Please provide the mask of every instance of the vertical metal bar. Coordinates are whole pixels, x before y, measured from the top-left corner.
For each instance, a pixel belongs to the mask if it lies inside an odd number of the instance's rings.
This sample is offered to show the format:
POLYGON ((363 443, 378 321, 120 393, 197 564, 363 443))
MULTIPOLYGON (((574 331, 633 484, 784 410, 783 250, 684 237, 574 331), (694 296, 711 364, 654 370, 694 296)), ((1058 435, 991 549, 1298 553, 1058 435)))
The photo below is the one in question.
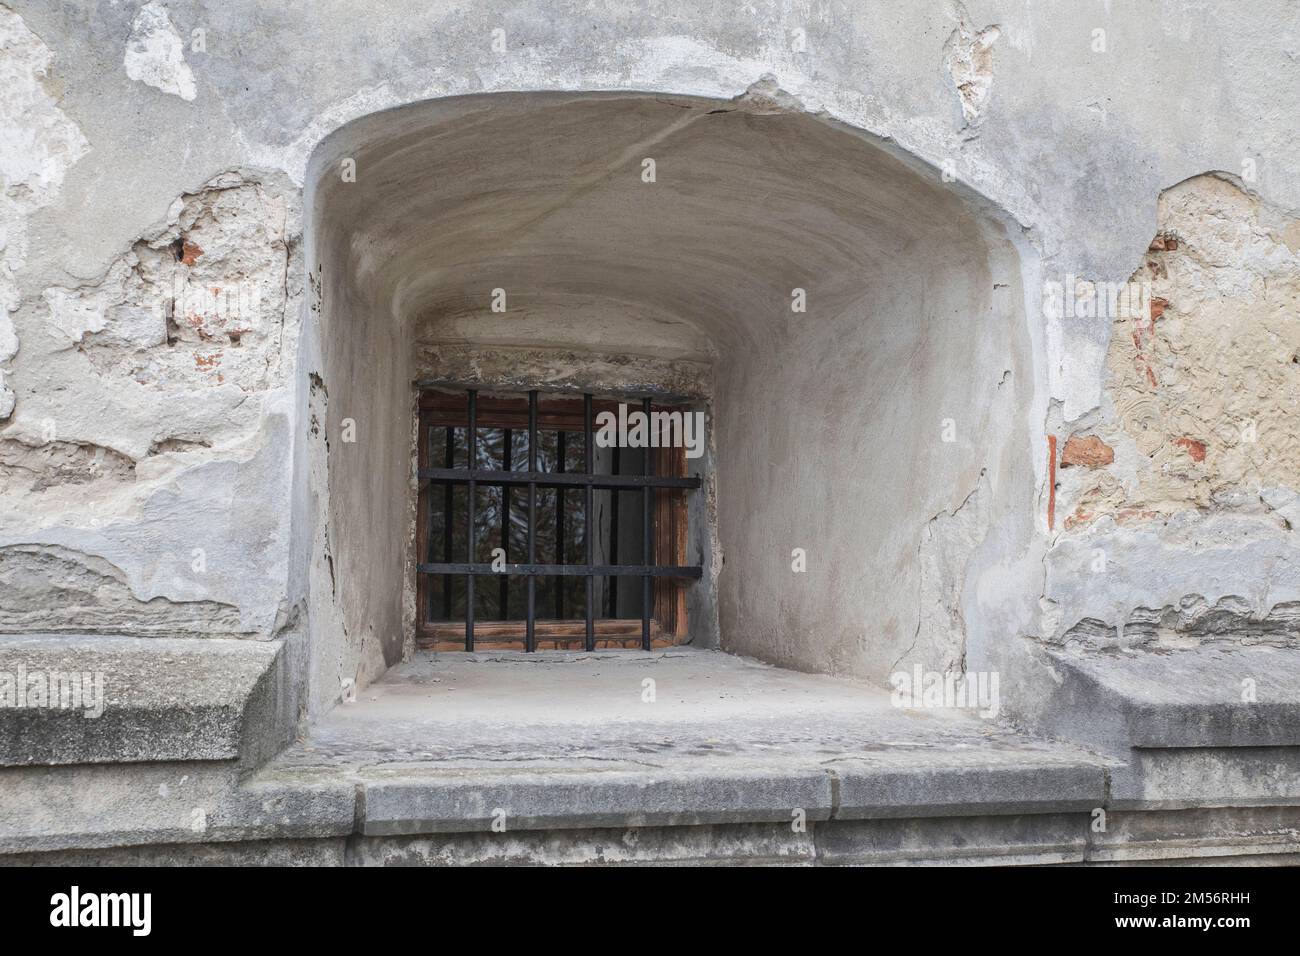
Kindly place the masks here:
MULTIPOLYGON (((619 564, 619 517, 621 496, 618 488, 610 489, 611 514, 610 523, 610 546, 608 564, 619 564)), ((606 581, 609 590, 608 607, 608 617, 615 620, 618 616, 618 584, 620 579, 616 576, 609 576, 606 581)), ((611 474, 620 474, 621 462, 620 448, 616 444, 612 450, 611 474)))
MULTIPOLYGON (((537 469, 537 443, 538 392, 530 389, 529 394, 529 411, 528 468, 530 475, 528 486, 528 564, 536 563, 535 545, 536 509, 536 480, 534 476, 537 469)), ((525 650, 531 652, 535 650, 535 576, 530 573, 527 577, 527 608, 525 650)))
MULTIPOLYGON (((432 561, 436 552, 436 545, 434 531, 436 518, 438 514, 435 501, 435 488, 431 483, 420 494, 427 496, 423 500, 426 510, 425 533, 425 553, 421 560, 432 561)), ((433 578, 425 582, 425 607, 420 608, 421 620, 435 620, 436 582, 433 578)), ((436 460, 433 445, 433 437, 436 430, 435 426, 426 426, 422 419, 420 425, 424 440, 418 448, 423 449, 430 465, 436 460)), ((420 467, 424 466, 426 462, 420 461, 420 467)), ((445 511, 443 515, 445 522, 445 511)))
MULTIPOLYGON (((443 543, 444 561, 448 563, 452 562, 453 542, 454 495, 454 485, 449 482, 444 487, 444 539, 443 543)), ((443 620, 452 621, 453 575, 443 575, 443 605, 444 609, 443 620)), ((447 468, 454 468, 455 430, 453 426, 449 425, 445 429, 446 435, 444 463, 447 468)))
MULTIPOLYGON (((594 563, 593 504, 594 488, 589 484, 585 487, 584 518, 585 561, 589 569, 594 563)), ((585 576, 585 649, 589 652, 594 651, 594 574, 588 572, 585 576)), ((592 394, 584 394, 584 459, 587 475, 593 474, 593 433, 592 394)))
MULTIPOLYGON (((652 516, 654 496, 654 489, 647 485, 643 490, 643 564, 649 566, 652 562, 652 516)), ((650 631, 652 576, 646 573, 642 578, 642 650, 651 650, 650 631)), ((651 401, 648 397, 643 400, 643 411, 646 417, 647 443, 644 449, 643 472, 647 476, 653 475, 653 450, 650 439, 653 434, 651 411, 651 401)))
MULTIPOLYGON (((476 559, 476 481, 471 476, 468 481, 467 504, 467 562, 474 563, 476 559)), ((468 392, 468 456, 471 472, 477 468, 477 391, 471 388, 468 392)), ((466 577, 466 600, 465 647, 466 651, 474 651, 475 585, 475 575, 469 573, 466 577)))
MULTIPOLYGON (((502 511, 501 516, 501 545, 504 555, 504 563, 510 563, 509 546, 511 485, 503 485, 501 492, 502 511)), ((502 574, 499 583, 499 620, 504 621, 508 620, 509 591, 508 574, 502 574)), ((503 430, 503 452, 502 471, 512 471, 512 430, 507 428, 503 430)))
MULTIPOLYGON (((565 564, 565 511, 566 497, 565 490, 562 486, 555 489, 556 499, 555 533, 555 564, 565 564)), ((557 471, 562 474, 566 469, 566 434, 561 428, 557 437, 557 471)), ((555 615, 557 620, 564 619, 564 592, 565 580, 556 580, 555 595, 555 615)))

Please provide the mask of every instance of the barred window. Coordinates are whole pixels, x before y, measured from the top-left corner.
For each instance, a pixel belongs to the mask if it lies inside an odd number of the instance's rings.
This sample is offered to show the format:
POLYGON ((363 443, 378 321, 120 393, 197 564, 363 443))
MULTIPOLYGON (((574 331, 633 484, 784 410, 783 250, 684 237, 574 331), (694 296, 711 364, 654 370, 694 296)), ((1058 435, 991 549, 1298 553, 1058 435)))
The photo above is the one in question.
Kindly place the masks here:
MULTIPOLYGON (((420 488, 417 534, 417 642, 438 650, 517 647, 527 650, 635 646, 645 648, 676 643, 687 635, 686 587, 702 573, 699 566, 686 566, 687 494, 700 486, 699 476, 687 476, 684 447, 598 447, 594 441, 593 419, 602 411, 617 412, 620 400, 498 393, 456 392, 428 388, 421 390, 418 465, 420 488)), ((685 411, 683 406, 653 403, 644 398, 621 400, 645 413, 685 411)))

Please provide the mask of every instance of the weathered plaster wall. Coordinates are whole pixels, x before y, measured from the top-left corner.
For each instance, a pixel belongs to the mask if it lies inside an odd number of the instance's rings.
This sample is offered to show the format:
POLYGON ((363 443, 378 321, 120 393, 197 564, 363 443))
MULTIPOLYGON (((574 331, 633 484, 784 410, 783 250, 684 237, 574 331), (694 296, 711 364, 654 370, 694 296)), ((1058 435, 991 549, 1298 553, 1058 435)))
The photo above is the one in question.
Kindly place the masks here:
POLYGON ((1054 640, 1141 646, 1157 639, 1185 644, 1209 639, 1297 641, 1297 576, 1292 539, 1300 511, 1296 490, 1300 466, 1300 325, 1296 321, 1300 292, 1300 219, 1252 194, 1236 176, 1209 173, 1175 185, 1161 194, 1157 233, 1131 282, 1148 284, 1152 308, 1113 318, 1103 404, 1062 446, 1059 502, 1063 533, 1050 555, 1048 632, 1054 640))
POLYGON ((1283 524, 1300 515, 1291 507, 1300 460, 1300 389, 1300 325, 1295 320, 1300 294, 1300 221, 1252 196, 1229 176, 1202 175, 1164 191, 1159 202, 1159 232, 1132 281, 1150 283, 1153 308, 1143 315, 1116 317, 1107 357, 1108 421, 1098 434, 1120 448, 1114 467, 1087 476, 1066 526, 1082 526, 1106 512, 1129 522, 1190 509, 1229 508, 1276 509, 1283 524))
MULTIPOLYGON (((591 143, 556 128, 557 116, 532 120, 538 105, 516 96, 491 104, 476 100, 422 104, 348 125, 326 141, 314 157, 309 255, 317 264, 322 294, 310 313, 308 338, 321 343, 319 392, 329 391, 319 439, 329 507, 314 518, 329 538, 314 545, 329 569, 329 591, 312 586, 312 619, 338 621, 317 634, 326 665, 315 684, 322 694, 341 679, 363 683, 408 648, 413 629, 415 483, 412 466, 414 383, 422 379, 615 393, 645 389, 706 402, 711 392, 711 345, 702 331, 647 296, 610 297, 610 283, 584 287, 569 274, 563 237, 536 227, 549 213, 563 219, 574 157, 546 154, 532 138, 547 135, 597 153, 591 143), (529 225, 549 257, 540 270, 525 255, 529 225), (486 306, 497 283, 507 286, 507 311, 493 314, 486 306), (339 443, 344 417, 355 422, 354 443, 339 443), (355 181, 339 172, 345 159, 362 171, 355 181), (333 682, 325 671, 343 667, 333 682)), ((699 637, 716 640, 716 616, 707 597, 699 599, 699 637)), ((713 521, 698 521, 706 552, 713 521)), ((597 124, 588 124, 587 137, 608 136, 597 124)))
POLYGON ((277 443, 289 437, 291 412, 283 386, 292 368, 296 313, 291 245, 296 231, 283 183, 229 171, 174 199, 164 216, 92 277, 45 287, 39 299, 18 308, 13 326, 25 357, 13 374, 25 397, 0 436, 0 482, 8 506, 0 517, 0 553, 4 554, 6 593, 0 600, 0 629, 24 629, 38 623, 24 607, 72 605, 80 612, 51 611, 51 628, 93 631, 167 631, 180 610, 198 635, 268 635, 283 619, 287 483, 277 443), (85 580, 105 573, 112 584, 86 589, 85 580))
MULTIPOLYGON (((974 661, 1013 635, 1058 637, 1088 617, 1111 628, 1141 607, 1178 606, 1183 597, 1247 597, 1256 616, 1295 598, 1287 577, 1296 553, 1285 518, 1288 452, 1261 465, 1269 445, 1237 451, 1180 425, 1177 437, 1206 442, 1204 462, 1164 447, 1154 473, 1139 474, 1134 426, 1144 415, 1124 381, 1134 357, 1108 352, 1113 323, 1041 316, 1037 292, 1042 280, 1126 280, 1159 230, 1156 202, 1162 191, 1213 169, 1243 176, 1259 204, 1186 192, 1177 216, 1198 217, 1194 204, 1260 219, 1216 248, 1260 247, 1256 274, 1280 290, 1276 269, 1289 270, 1286 216, 1300 206, 1294 117, 1300 109, 1297 7, 1282 1, 1195 5, 1017 1, 921 4, 759 3, 739 8, 668 2, 596 10, 577 2, 393 3, 361 12, 341 1, 300 8, 242 0, 61 4, 16 0, 0 8, 0 173, 0 299, 0 463, 6 485, 0 525, 12 574, 78 595, 85 588, 59 579, 93 572, 119 584, 124 626, 163 624, 142 606, 159 599, 198 613, 199 631, 270 636, 320 584, 322 569, 302 557, 317 534, 307 491, 291 496, 292 474, 313 474, 312 494, 323 495, 325 476, 305 447, 310 372, 321 373, 321 345, 297 342, 308 265, 295 260, 309 156, 330 132, 373 111, 438 97, 517 90, 626 90, 732 99, 767 74, 805 110, 888 139, 1007 214, 1022 263, 1038 261, 1023 279, 1038 389, 1015 423, 1042 442, 1030 465, 1036 490, 1008 520, 1032 520, 1044 537, 1028 544, 996 522, 961 596, 974 661), (130 328, 151 282, 219 261, 166 264, 166 241, 181 238, 183 215, 222 215, 211 185, 232 174, 244 183, 217 191, 267 214, 260 228, 228 231, 287 263, 266 332, 224 352, 228 377, 172 360, 209 354, 210 321, 160 346, 130 328), (1067 530, 1062 526, 1089 490, 1070 487, 1086 466, 1064 468, 1051 532, 1048 436, 1108 434, 1122 498, 1095 498, 1101 513, 1135 501, 1161 517, 1126 529, 1111 515, 1067 530), (1212 490, 1222 483, 1265 502, 1218 511, 1212 490), (1128 563, 1131 575, 1092 573, 1097 533, 1112 571, 1128 563), (205 550, 206 572, 194 572, 194 548, 205 550), (88 332, 69 344, 62 321, 88 332)), ((1194 309, 1221 309, 1187 293, 1186 282, 1232 285, 1231 262, 1156 252, 1169 272, 1169 328, 1190 327, 1194 309)), ((1196 338, 1162 338, 1151 354, 1189 375, 1188 402, 1211 400, 1196 338)), ((925 563, 948 564, 939 521, 918 529, 925 563)), ((226 281, 271 273, 228 256, 226 281)), ((13 627, 34 625, 19 605, 5 610, 13 627)), ((348 415, 336 405, 324 412, 325 431, 348 415)), ((393 400, 375 398, 365 412, 383 416, 393 400)), ((1230 327, 1254 334, 1258 326, 1227 316, 1230 327)), ((955 500, 938 511, 961 518, 955 500)))
MULTIPOLYGON (((848 247, 863 259, 831 267, 830 275, 810 273, 808 313, 773 317, 720 346, 718 423, 721 532, 725 569, 720 592, 724 646, 805 669, 845 673, 881 680, 897 667, 962 668, 966 654, 966 615, 961 610, 966 574, 996 515, 1009 515, 1032 490, 1031 440, 1017 416, 1032 400, 1034 385, 1021 297, 1020 262, 993 221, 984 221, 953 192, 882 153, 866 151, 854 161, 862 179, 831 182, 832 162, 819 164, 817 184, 848 207, 869 212, 848 247), (795 547, 806 555, 807 571, 793 573, 795 547)), ((1024 547, 1032 527, 1006 519, 1007 538, 1024 547)), ((810 166, 813 160, 794 151, 797 166, 810 166)))
MULTIPOLYGON (((712 402, 716 466, 695 531, 709 571, 700 590, 719 613, 692 630, 727 648, 795 666, 883 678, 894 664, 960 667, 965 654, 964 576, 993 516, 1032 496, 1031 437, 1013 412, 1031 401, 1033 386, 1018 256, 994 223, 921 164, 910 165, 867 137, 809 117, 769 80, 730 102, 651 96, 517 96, 436 101, 361 120, 327 140, 314 159, 320 256, 324 275, 346 277, 370 304, 360 309, 326 280, 322 324, 328 384, 341 377, 354 397, 420 378, 528 386, 665 391, 712 402), (489 308, 497 289, 505 295, 505 312, 489 308), (654 179, 643 177, 645 156, 656 162, 654 179)), ((374 493, 409 466, 402 455, 376 450, 369 425, 354 449, 331 450, 332 529, 347 528, 351 513, 365 516, 346 545, 331 529, 336 569, 345 546, 355 567, 389 569, 391 536, 412 526, 411 509, 374 493)), ((371 602, 396 595, 396 577, 387 570, 366 579, 371 602)))
MULTIPOLYGON (((15 281, 15 273, 23 268, 28 254, 27 217, 56 198, 68 168, 82 157, 89 146, 79 127, 61 110, 47 86, 52 55, 48 46, 11 10, 0 7, 0 78, 6 91, 0 114, 0 170, 4 188, 0 195, 0 333, 0 367, 11 363, 20 345, 10 315, 21 303, 22 291, 15 281)), ((0 420, 10 417, 14 406, 14 393, 0 369, 0 420)))

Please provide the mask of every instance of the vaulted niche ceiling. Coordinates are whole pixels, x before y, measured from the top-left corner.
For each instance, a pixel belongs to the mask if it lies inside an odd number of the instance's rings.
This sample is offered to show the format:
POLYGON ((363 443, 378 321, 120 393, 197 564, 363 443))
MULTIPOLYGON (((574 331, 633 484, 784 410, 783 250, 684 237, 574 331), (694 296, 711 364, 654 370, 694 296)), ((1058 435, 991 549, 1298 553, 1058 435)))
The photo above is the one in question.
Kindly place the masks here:
MULTIPOLYGON (((341 462, 332 475, 335 548, 360 579, 354 599, 374 614, 383 580, 403 578, 397 557, 371 541, 377 526, 406 541, 410 384, 431 370, 420 346, 543 351, 704 363, 709 372, 717 486, 717 534, 726 563, 714 568, 721 645, 796 666, 880 677, 908 648, 933 642, 935 657, 955 654, 951 632, 927 638, 918 594, 928 586, 921 540, 934 515, 959 509, 971 494, 1013 465, 1031 477, 1011 411, 1027 401, 1029 377, 1017 258, 999 227, 923 165, 847 128, 761 100, 718 101, 669 95, 519 93, 431 101, 361 118, 329 137, 313 157, 311 257, 323 270, 320 347, 332 404, 365 409, 382 432, 365 467, 341 462), (807 549, 809 571, 792 574, 791 551, 807 549), (958 421, 956 444, 939 441, 941 421, 958 421), (505 289, 507 312, 491 312, 493 289, 505 289), (397 504, 372 502, 377 483, 388 488, 397 504), (795 289, 805 290, 806 312, 791 311, 795 289), (344 159, 355 161, 356 182, 339 176, 344 159), (643 181, 646 159, 654 160, 654 182, 643 181), (397 469, 377 482, 372 469, 397 469)), ((1023 490, 1006 481, 980 492, 985 516, 1023 490)))

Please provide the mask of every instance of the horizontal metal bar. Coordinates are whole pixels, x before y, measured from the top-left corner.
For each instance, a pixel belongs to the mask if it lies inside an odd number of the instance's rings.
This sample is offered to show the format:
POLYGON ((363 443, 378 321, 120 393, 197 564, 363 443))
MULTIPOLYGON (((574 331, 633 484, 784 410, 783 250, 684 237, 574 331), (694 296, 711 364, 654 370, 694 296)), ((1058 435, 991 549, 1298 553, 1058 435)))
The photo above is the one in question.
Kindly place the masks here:
POLYGON ((536 472, 443 468, 419 468, 418 475, 419 479, 440 482, 467 483, 472 480, 479 484, 494 485, 522 485, 535 484, 539 487, 578 486, 613 489, 651 487, 697 489, 701 487, 700 476, 683 476, 679 477, 634 475, 610 475, 561 472, 536 472))
POLYGON ((638 576, 642 575, 699 579, 702 575, 702 568, 697 566, 617 565, 603 565, 505 564, 500 571, 491 563, 419 563, 416 570, 422 574, 454 574, 485 575, 502 574, 530 576, 638 576))
MULTIPOLYGON (((518 397, 518 387, 507 383, 496 386, 467 383, 463 380, 431 377, 414 380, 414 386, 418 389, 432 389, 448 392, 462 392, 469 387, 481 388, 486 394, 506 397, 518 397)), ((701 401, 703 396, 652 388, 647 388, 634 394, 638 396, 650 395, 655 402, 674 402, 679 403, 701 401)), ((580 385, 568 386, 559 384, 547 384, 547 394, 564 395, 580 399, 588 387, 580 385)), ((594 396, 599 400, 632 404, 628 392, 593 392, 594 396)))

